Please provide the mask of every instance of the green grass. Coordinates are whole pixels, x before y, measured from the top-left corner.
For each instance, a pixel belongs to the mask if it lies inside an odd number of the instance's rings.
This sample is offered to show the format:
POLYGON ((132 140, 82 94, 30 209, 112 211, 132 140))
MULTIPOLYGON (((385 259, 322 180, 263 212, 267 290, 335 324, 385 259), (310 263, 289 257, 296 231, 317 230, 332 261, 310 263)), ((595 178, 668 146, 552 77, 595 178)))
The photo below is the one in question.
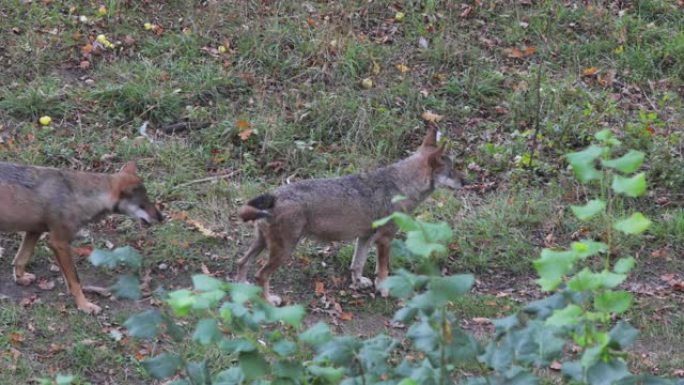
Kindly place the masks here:
MULTIPOLYGON (((476 182, 493 183, 492 192, 436 193, 416 212, 424 219, 445 220, 455 228, 455 240, 443 265, 451 272, 472 272, 481 277, 511 277, 511 285, 532 274, 531 263, 543 246, 568 245, 582 225, 595 240, 604 237, 601 219, 583 225, 574 221, 566 206, 582 202, 592 192, 569 181, 563 154, 581 148, 601 128, 611 128, 625 145, 648 152, 646 169, 651 196, 616 207, 615 217, 636 206, 655 221, 644 238, 618 240, 614 252, 639 257, 638 279, 652 279, 665 271, 680 271, 684 228, 682 193, 684 189, 684 120, 681 88, 684 84, 684 12, 676 1, 647 0, 617 8, 617 3, 501 2, 479 4, 464 18, 461 3, 441 0, 396 3, 407 16, 401 23, 394 20, 395 9, 385 3, 354 0, 303 5, 295 1, 255 2, 123 2, 28 2, 13 0, 1 5, 0 46, 0 160, 100 171, 114 171, 126 160, 136 159, 150 193, 170 212, 184 212, 226 238, 205 237, 191 224, 176 219, 142 232, 130 221, 115 219, 116 231, 102 224, 90 226, 96 246, 132 244, 140 248, 153 277, 167 285, 183 285, 204 265, 221 276, 232 275, 234 257, 245 251, 253 229, 237 221, 235 210, 249 198, 291 179, 341 175, 384 165, 402 157, 417 146, 425 128, 420 114, 428 109, 445 117, 438 125, 450 140, 456 164, 476 182), (167 125, 184 121, 209 123, 205 128, 168 136, 161 131, 167 125), (82 47, 102 33, 117 46, 84 57, 82 47), (537 124, 539 128, 533 172, 525 168, 537 124), (505 49, 535 47, 533 56, 510 58, 505 49), (229 179, 183 185, 198 179, 233 172, 229 179), (52 127, 41 128, 36 121, 42 115, 52 116, 52 127), (153 144, 137 131, 146 120, 153 144), (163 27, 160 34, 142 28, 146 21, 163 27), (238 135, 245 127, 254 130, 245 141, 238 135), (665 249, 669 258, 654 258, 651 253, 665 249), (599 69, 595 76, 582 75, 590 66, 599 69), (374 81, 371 89, 360 87, 366 77, 374 81), (107 15, 97 16, 99 5, 107 6, 107 15), (540 87, 541 108, 538 116, 537 79, 540 87), (228 46, 227 52, 218 55, 217 46, 228 46), (163 273, 157 269, 163 262, 170 268, 163 273), (396 67, 399 63, 409 68, 404 74, 396 67)), ((13 370, 0 370, 0 383, 19 383, 60 370, 78 374, 83 381, 99 382, 90 367, 116 371, 115 379, 134 378, 130 383, 146 383, 129 349, 112 342, 96 319, 77 315, 69 304, 65 314, 51 303, 25 309, 4 303, 0 311, 0 330, 30 334, 28 324, 40 329, 40 336, 17 348, 23 353, 13 370), (55 356, 33 362, 53 342, 69 346, 55 356), (62 318, 78 326, 78 330, 42 329, 62 318), (78 344, 82 339, 96 339, 106 350, 78 344)), ((353 250, 350 242, 328 249, 316 243, 302 242, 289 266, 275 274, 281 289, 290 291, 290 298, 307 303, 312 299, 313 281, 347 276, 353 250)), ((454 305, 466 317, 495 317, 504 304, 483 294, 454 305)), ((671 330, 635 312, 646 342, 678 338, 671 330)), ((355 312, 391 315, 396 305, 386 299, 372 299, 350 308, 355 312)), ((18 237, 3 238, 5 275, 18 237)), ((673 325, 681 324, 681 312, 675 308, 666 315, 673 325)), ((392 267, 412 267, 398 253, 392 267)), ((41 249, 35 264, 47 263, 47 252, 41 249)), ((1 337, 0 353, 10 348, 5 337, 1 337)), ((13 365, 6 355, 0 354, 2 365, 13 365)), ((682 361, 681 352, 672 352, 673 362, 682 361)), ((372 256, 366 274, 373 276, 372 256)), ((126 318, 116 312, 117 326, 126 318)))

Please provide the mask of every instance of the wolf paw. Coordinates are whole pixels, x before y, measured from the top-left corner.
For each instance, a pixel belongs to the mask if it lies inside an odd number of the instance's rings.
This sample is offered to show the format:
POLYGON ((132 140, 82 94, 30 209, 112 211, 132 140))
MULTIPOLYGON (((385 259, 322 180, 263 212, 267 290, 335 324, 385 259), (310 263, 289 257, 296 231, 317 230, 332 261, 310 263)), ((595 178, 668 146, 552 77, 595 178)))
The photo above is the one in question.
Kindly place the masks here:
POLYGON ((353 290, 365 289, 369 288, 373 286, 373 281, 370 279, 366 277, 361 276, 352 280, 354 280, 354 281, 350 286, 353 290))
POLYGON ((282 300, 281 297, 273 294, 268 294, 266 299, 267 299, 268 302, 274 306, 278 307, 279 306, 282 304, 282 300))
POLYGON ((95 315, 100 313, 102 309, 98 306, 90 302, 86 302, 78 305, 79 310, 80 310, 88 314, 95 315))
POLYGON ((375 287, 377 291, 378 292, 379 292, 382 297, 385 298, 389 296, 389 289, 384 287, 381 287, 382 284, 386 278, 381 281, 380 280, 376 278, 375 283, 375 287))
POLYGON ((23 286, 28 286, 32 284, 36 279, 35 275, 31 273, 24 272, 23 275, 19 276, 15 276, 15 280, 16 284, 23 286))

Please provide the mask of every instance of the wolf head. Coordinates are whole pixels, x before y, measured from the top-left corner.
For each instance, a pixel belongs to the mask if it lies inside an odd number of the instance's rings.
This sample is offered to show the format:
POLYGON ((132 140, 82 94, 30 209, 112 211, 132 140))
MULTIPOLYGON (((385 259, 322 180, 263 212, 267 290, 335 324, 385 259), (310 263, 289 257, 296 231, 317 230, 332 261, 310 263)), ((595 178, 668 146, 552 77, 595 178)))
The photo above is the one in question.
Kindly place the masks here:
POLYGON ((419 149, 419 153, 423 154, 426 159, 429 168, 431 172, 431 177, 432 185, 436 188, 446 188, 454 190, 459 189, 467 184, 465 176, 454 168, 453 162, 448 156, 443 153, 445 148, 445 141, 437 147, 438 135, 437 130, 433 127, 429 127, 426 135, 419 149))
POLYGON ((149 225, 153 223, 162 222, 163 216, 153 203, 149 199, 141 178, 136 173, 137 165, 132 161, 125 164, 119 172, 114 175, 114 181, 113 185, 115 199, 114 212, 126 215, 139 220, 145 225, 149 225))

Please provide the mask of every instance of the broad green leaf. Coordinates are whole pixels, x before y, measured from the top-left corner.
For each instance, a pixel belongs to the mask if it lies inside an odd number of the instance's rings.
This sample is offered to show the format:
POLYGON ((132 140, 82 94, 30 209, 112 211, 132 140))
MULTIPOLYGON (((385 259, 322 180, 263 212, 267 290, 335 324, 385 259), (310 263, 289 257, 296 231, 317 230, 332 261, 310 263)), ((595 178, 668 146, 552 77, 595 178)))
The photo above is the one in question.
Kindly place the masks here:
POLYGON ((600 179, 602 175, 594 166, 594 161, 603 153, 604 149, 603 147, 595 145, 591 145, 584 150, 568 154, 566 156, 576 175, 581 182, 586 183, 592 180, 600 179))
POLYGON ((184 316, 188 314, 192 306, 196 300, 195 296, 190 290, 186 289, 182 289, 170 292, 166 301, 170 306, 173 310, 176 315, 180 316, 184 316))
POLYGON ((393 317, 393 321, 404 323, 408 323, 408 322, 413 320, 417 313, 418 309, 413 307, 405 306, 397 311, 393 317))
POLYGON ((517 314, 513 314, 513 315, 502 318, 492 320, 492 324, 494 325, 496 331, 508 331, 519 325, 519 320, 517 314))
POLYGON ((577 218, 581 220, 585 221, 593 217, 603 211, 607 203, 599 199, 591 200, 584 205, 580 206, 571 205, 571 209, 577 218))
POLYGON ((248 301, 258 298, 261 293, 262 289, 261 287, 249 284, 243 283, 230 283, 230 293, 232 298, 234 302, 238 304, 242 304, 248 301))
POLYGON ((315 378, 321 378, 329 383, 334 384, 338 384, 341 380, 344 373, 343 369, 330 367, 325 367, 313 365, 306 368, 315 378))
POLYGON ((384 288, 388 289, 390 294, 394 297, 398 298, 405 299, 409 298, 414 292, 412 282, 410 282, 408 278, 402 275, 392 275, 384 280, 380 285, 380 288, 384 288))
POLYGON ((624 361, 620 358, 613 358, 607 362, 599 362, 587 369, 586 380, 588 384, 595 385, 610 385, 619 384, 622 380, 630 377, 631 375, 624 361))
POLYGON ((574 325, 579 322, 579 318, 582 314, 582 308, 573 304, 569 304, 566 308, 554 311, 552 315, 546 320, 546 324, 552 326, 565 326, 574 325))
POLYGON ((635 150, 631 150, 624 155, 618 158, 610 160, 602 160, 602 166, 617 169, 623 173, 627 174, 631 173, 635 171, 641 166, 643 162, 645 157, 645 153, 635 150))
POLYGON ((405 232, 411 231, 419 229, 419 225, 417 221, 412 216, 398 211, 391 214, 390 216, 374 221, 372 226, 374 229, 383 226, 391 220, 399 227, 399 229, 405 232))
POLYGON ((151 338, 156 337, 159 331, 159 326, 162 321, 162 317, 158 310, 152 309, 137 314, 130 317, 124 324, 130 335, 136 338, 151 338))
POLYGON ((330 341, 319 347, 316 357, 317 362, 329 360, 335 365, 349 365, 360 345, 358 339, 351 336, 346 335, 342 336, 337 336, 330 340, 330 341))
POLYGON ((407 234, 406 245, 411 252, 424 258, 429 258, 432 254, 441 255, 447 253, 447 248, 443 244, 431 242, 426 236, 426 233, 421 231, 412 231, 407 234))
POLYGON ((418 385, 418 383, 414 380, 410 378, 406 378, 402 380, 396 385, 418 385))
POLYGON ((55 378, 56 385, 68 385, 72 384, 75 380, 75 376, 71 375, 57 374, 56 379, 55 378))
MULTIPOLYGON (((584 351, 580 360, 581 364, 585 368, 592 366, 601 360, 605 353, 607 344, 599 344, 589 348, 584 351)), ((602 332, 601 335, 605 335, 602 332)))
POLYGON ((185 370, 191 380, 191 384, 201 385, 210 384, 210 374, 206 359, 199 362, 188 362, 186 365, 185 370))
POLYGON ((321 321, 317 323, 307 330, 299 335, 299 340, 302 342, 312 346, 319 346, 326 343, 332 339, 332 335, 330 329, 328 325, 321 321))
POLYGON ((600 141, 604 142, 609 140, 614 137, 613 132, 609 129, 604 129, 599 131, 594 134, 594 137, 600 141))
POLYGON ((440 335, 430 324, 425 318, 412 324, 408 330, 406 336, 413 341, 415 348, 421 351, 428 353, 434 352, 438 345, 440 340, 440 335))
POLYGON ((124 276, 120 276, 116 284, 111 287, 112 294, 117 298, 126 299, 137 300, 141 298, 140 284, 138 278, 135 276, 129 275, 124 276))
POLYGON ((632 295, 625 291, 606 291, 594 298, 594 306, 596 310, 611 313, 621 313, 629 309, 632 301, 632 295))
POLYGON ((590 290, 596 290, 602 286, 602 278, 601 274, 594 273, 590 269, 585 267, 583 270, 573 276, 568 282, 568 286, 571 290, 579 292, 590 290))
POLYGON ((556 251, 544 248, 539 259, 532 262, 540 278, 536 281, 541 285, 543 291, 549 291, 555 289, 561 282, 563 276, 570 272, 577 258, 577 254, 574 250, 562 251, 556 251))
POLYGON ((269 318, 273 321, 281 321, 294 327, 298 327, 305 314, 305 309, 300 305, 290 305, 292 306, 278 307, 272 307, 269 312, 269 318))
POLYGON ((602 242, 597 242, 589 239, 585 239, 578 242, 573 242, 571 245, 572 249, 576 251, 578 259, 584 259, 588 257, 596 255, 600 253, 604 253, 608 251, 608 245, 602 242))
POLYGON ((629 196, 630 197, 637 197, 642 195, 646 190, 646 184, 645 173, 642 172, 631 177, 625 177, 618 175, 613 175, 612 189, 617 193, 629 196))
POLYGON ((552 295, 529 303, 524 307, 523 312, 530 314, 535 315, 537 319, 544 320, 550 316, 554 310, 565 308, 568 302, 562 293, 556 293, 552 295))
POLYGON ((444 277, 434 277, 429 281, 428 286, 429 290, 431 290, 433 294, 433 298, 439 302, 445 302, 453 300, 467 293, 471 288, 475 281, 473 276, 469 274, 465 274, 461 275, 456 275, 444 277))
POLYGON ((277 380, 273 382, 274 385, 287 384, 294 384, 298 382, 302 377, 304 373, 304 368, 300 362, 293 360, 283 360, 276 362, 273 366, 273 375, 278 379, 284 379, 285 381, 280 382, 277 380))
POLYGON ((249 352, 256 351, 256 346, 251 342, 244 338, 231 339, 223 338, 219 344, 219 349, 229 354, 239 353, 244 352, 249 352))
POLYGON ((630 235, 638 234, 646 230, 650 226, 652 222, 642 214, 640 212, 636 212, 628 218, 619 221, 614 224, 613 228, 626 234, 632 234, 630 235))
POLYGON ((633 268, 635 265, 635 261, 634 257, 623 257, 616 262, 613 269, 615 273, 622 274, 626 274, 630 272, 633 268))
POLYGON ((611 343, 617 344, 619 348, 623 350, 632 345, 636 339, 639 333, 639 331, 627 323, 628 322, 620 321, 610 330, 609 335, 611 343))
POLYGON ((238 361, 243 373, 248 380, 253 380, 264 376, 270 374, 270 366, 263 356, 258 351, 244 352, 239 352, 238 361))
POLYGON ((93 250, 89 257, 90 262, 95 266, 104 266, 110 268, 114 268, 120 264, 126 266, 136 269, 141 268, 142 259, 139 253, 133 248, 129 246, 116 248, 112 251, 97 249, 93 250))
POLYGON ((193 285, 195 290, 200 291, 205 291, 205 292, 217 290, 223 290, 226 283, 216 278, 201 274, 197 274, 192 276, 193 285))
POLYGON ((203 319, 198 322, 195 331, 192 336, 192 340, 202 345, 206 346, 210 344, 219 340, 221 336, 221 333, 218 327, 218 322, 214 319, 203 319))
POLYGON ((563 362, 561 369, 561 373, 565 376, 570 378, 577 383, 582 383, 584 376, 584 371, 580 362, 581 361, 572 361, 568 362, 563 362))
POLYGON ((215 306, 225 297, 226 293, 222 290, 213 290, 199 293, 194 295, 195 301, 192 306, 193 309, 204 310, 212 308, 215 306))
POLYGON ((297 345, 293 342, 288 340, 283 339, 274 343, 272 347, 273 351, 282 357, 286 357, 291 356, 296 353, 298 349, 297 345))
POLYGON ((603 270, 600 274, 601 278, 602 287, 607 288, 613 288, 619 285, 626 280, 627 276, 626 274, 619 274, 611 272, 607 270, 603 270))
POLYGON ((179 342, 184 339, 186 334, 184 329, 177 325, 175 319, 165 314, 161 316, 166 327, 166 333, 172 337, 174 341, 179 342))
POLYGON ((181 359, 178 355, 165 352, 153 358, 144 360, 141 363, 144 368, 149 374, 158 379, 165 379, 175 374, 176 372, 183 364, 181 359))
POLYGON ((241 385, 245 382, 245 377, 240 367, 233 367, 217 374, 214 378, 211 384, 214 385, 241 385))
POLYGON ((390 370, 387 364, 387 361, 391 352, 397 344, 397 341, 393 338, 383 334, 380 334, 376 336, 365 340, 357 354, 357 357, 365 368, 364 372, 371 375, 380 376, 389 372, 390 370))

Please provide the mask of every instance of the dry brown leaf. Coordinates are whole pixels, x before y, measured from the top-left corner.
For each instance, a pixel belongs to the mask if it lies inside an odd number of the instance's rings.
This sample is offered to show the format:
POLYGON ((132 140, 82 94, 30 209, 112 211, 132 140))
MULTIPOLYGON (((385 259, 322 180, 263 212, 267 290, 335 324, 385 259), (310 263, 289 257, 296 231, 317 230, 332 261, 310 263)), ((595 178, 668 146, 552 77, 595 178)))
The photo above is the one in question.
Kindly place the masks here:
POLYGON ((316 27, 316 21, 311 17, 307 17, 307 23, 309 27, 314 28, 316 27))
POLYGON ((600 70, 596 67, 592 66, 592 67, 585 68, 582 72, 582 76, 588 77, 596 75, 599 71, 600 70))
POLYGON ((442 120, 444 116, 437 114, 435 114, 429 110, 422 113, 421 116, 426 122, 432 123, 436 123, 442 120))
POLYGON ((84 258, 82 257, 87 257, 91 254, 93 250, 93 246, 91 245, 83 245, 85 246, 76 247, 72 248, 73 254, 79 257, 84 258))
POLYGON ((398 64, 395 66, 399 72, 403 74, 411 70, 410 69, 408 66, 407 66, 403 64, 398 64))
POLYGON ((201 270, 204 275, 212 276, 212 274, 208 268, 204 263, 201 263, 201 267, 200 265, 201 270))
POLYGON ((519 59, 527 57, 533 55, 536 51, 536 47, 532 46, 525 48, 525 50, 521 50, 516 47, 507 48, 503 50, 506 55, 510 58, 514 58, 519 59))
POLYGON ((343 321, 351 321, 353 318, 353 314, 350 312, 342 312, 339 316, 338 318, 343 321))
POLYGON ((553 370, 557 371, 561 370, 562 365, 561 364, 559 361, 554 361, 550 364, 549 368, 553 370))
POLYGON ((55 285, 55 284, 54 280, 48 280, 44 278, 41 278, 38 283, 38 287, 42 290, 48 291, 54 289, 55 285))
POLYGON ((90 55, 92 53, 93 49, 93 48, 92 44, 88 43, 81 47, 81 53, 86 56, 90 55))
POLYGON ((245 141, 252 135, 253 131, 252 129, 245 129, 247 130, 240 131, 239 136, 241 139, 241 140, 245 141))
POLYGON ((90 68, 90 62, 88 60, 84 60, 79 63, 79 67, 84 70, 90 68))
POLYGON ((18 332, 14 332, 10 334, 10 340, 11 344, 16 345, 20 345, 24 340, 24 335, 18 332))
POLYGON ((467 5, 460 15, 460 17, 465 18, 469 16, 472 12, 473 11, 473 7, 469 5, 468 6, 467 5))
POLYGON ((315 284, 315 294, 320 296, 324 294, 325 290, 324 287, 324 283, 320 281, 316 281, 315 284))
POLYGON ((492 321, 488 318, 482 317, 475 317, 471 320, 477 324, 483 325, 486 324, 490 324, 491 322, 492 321))
POLYGON ((249 121, 245 120, 239 120, 236 122, 236 126, 240 131, 245 130, 251 127, 251 123, 249 121))

